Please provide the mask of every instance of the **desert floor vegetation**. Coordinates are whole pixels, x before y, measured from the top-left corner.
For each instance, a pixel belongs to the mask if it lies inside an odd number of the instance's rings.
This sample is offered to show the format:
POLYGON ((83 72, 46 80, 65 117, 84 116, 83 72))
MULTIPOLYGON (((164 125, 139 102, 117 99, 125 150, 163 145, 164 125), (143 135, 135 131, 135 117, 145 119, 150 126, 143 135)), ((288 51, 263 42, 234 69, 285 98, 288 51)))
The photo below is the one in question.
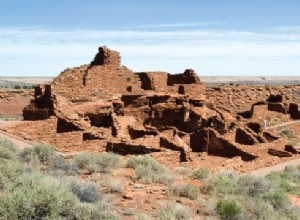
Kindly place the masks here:
POLYGON ((282 172, 272 173, 265 177, 257 177, 250 175, 240 175, 226 170, 213 175, 208 168, 200 167, 194 169, 184 166, 172 169, 158 162, 149 155, 145 155, 125 157, 112 153, 98 154, 86 151, 68 159, 57 153, 52 146, 40 144, 29 148, 20 149, 11 142, 5 139, 0 139, 0 219, 6 220, 15 219, 87 219, 135 219, 139 220, 158 219, 166 220, 203 219, 224 219, 228 220, 241 219, 287 219, 298 220, 300 215, 300 208, 291 202, 290 195, 300 197, 300 167, 288 167, 282 172), (149 201, 142 205, 141 198, 146 197, 149 201), (196 186, 193 181, 202 183, 196 186), (159 206, 154 206, 155 202, 159 206))

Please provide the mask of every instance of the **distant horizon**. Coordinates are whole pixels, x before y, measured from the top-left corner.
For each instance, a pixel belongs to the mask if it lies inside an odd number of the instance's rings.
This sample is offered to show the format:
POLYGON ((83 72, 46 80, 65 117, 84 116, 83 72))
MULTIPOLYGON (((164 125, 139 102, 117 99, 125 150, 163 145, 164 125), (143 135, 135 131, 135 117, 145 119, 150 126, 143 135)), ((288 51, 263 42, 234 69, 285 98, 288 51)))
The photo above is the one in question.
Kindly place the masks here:
POLYGON ((2 0, 0 4, 0 75, 5 76, 17 75, 23 77, 34 73, 38 76, 47 76, 56 77, 62 70, 91 62, 99 46, 105 45, 112 49, 120 52, 122 57, 122 64, 136 72, 149 71, 163 71, 172 73, 179 73, 188 68, 194 69, 199 76, 238 76, 243 75, 262 76, 300 76, 300 14, 298 10, 300 6, 300 2, 296 0, 254 0, 248 1, 230 0, 221 2, 214 0, 178 0, 175 4, 172 0, 144 2, 132 0, 101 2, 93 0, 82 1, 76 0, 70 2, 66 0, 46 0, 42 1, 34 0, 25 1, 21 0, 2 0))

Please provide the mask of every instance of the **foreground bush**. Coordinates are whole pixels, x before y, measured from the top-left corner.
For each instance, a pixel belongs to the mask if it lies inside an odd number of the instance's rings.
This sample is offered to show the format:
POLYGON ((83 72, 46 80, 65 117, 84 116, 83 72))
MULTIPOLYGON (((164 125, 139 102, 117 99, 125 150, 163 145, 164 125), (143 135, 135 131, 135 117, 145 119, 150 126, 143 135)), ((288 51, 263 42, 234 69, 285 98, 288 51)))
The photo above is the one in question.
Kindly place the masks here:
POLYGON ((99 172, 104 173, 108 173, 112 172, 112 170, 122 167, 124 163, 122 158, 118 155, 113 153, 106 153, 101 155, 90 152, 83 152, 76 156, 75 155, 74 161, 77 166, 81 169, 86 169, 90 172, 92 173, 99 172))
POLYGON ((64 216, 70 216, 72 208, 78 201, 75 195, 71 193, 67 187, 63 185, 57 180, 51 177, 40 175, 42 174, 34 174, 28 175, 22 175, 4 191, 0 198, 0 219, 12 220, 19 219, 58 219, 64 216))
POLYGON ((255 177, 250 175, 242 175, 244 176, 240 176, 237 181, 238 189, 238 193, 245 194, 243 195, 248 195, 252 197, 261 197, 265 194, 264 193, 268 192, 271 188, 272 187, 270 181, 264 178, 255 177))
POLYGON ((72 192, 73 192, 81 202, 90 203, 95 203, 99 201, 101 197, 98 189, 95 183, 89 182, 82 182, 78 180, 72 179, 67 184, 72 192))
POLYGON ((157 161, 148 155, 144 155, 142 156, 135 156, 131 157, 128 161, 127 166, 136 170, 136 178, 142 182, 147 184, 154 183, 162 183, 167 184, 173 181, 173 177, 167 167, 158 163, 157 161))
POLYGON ((51 170, 51 173, 57 175, 75 175, 79 173, 77 166, 72 162, 67 161, 63 156, 57 155, 51 161, 49 165, 49 170, 51 170))
POLYGON ((286 169, 282 172, 273 172, 267 176, 267 180, 268 179, 275 184, 285 192, 287 192, 291 194, 296 194, 294 195, 300 196, 300 167, 295 167, 289 166, 285 168, 286 169))
POLYGON ((13 182, 21 175, 26 171, 22 164, 16 161, 8 160, 0 160, 0 190, 5 188, 10 184, 13 182))
POLYGON ((109 210, 108 206, 109 202, 105 200, 100 200, 99 202, 95 204, 87 203, 81 203, 77 204, 74 208, 74 219, 79 220, 118 220, 118 219, 114 213, 109 210))
POLYGON ((238 187, 236 175, 232 173, 221 173, 216 176, 213 176, 206 181, 205 185, 205 189, 209 194, 214 195, 220 196, 236 194, 238 187))
POLYGON ((200 168, 199 168, 195 170, 192 174, 192 176, 193 178, 202 180, 208 178, 210 174, 210 172, 208 168, 204 167, 200 168))
POLYGON ((164 220, 180 220, 191 219, 190 216, 189 212, 186 207, 183 206, 178 204, 167 204, 161 211, 160 209, 159 216, 158 214, 159 219, 164 220))
POLYGON ((240 207, 235 200, 221 200, 217 203, 217 207, 216 208, 219 215, 221 219, 228 220, 233 220, 238 219, 241 214, 241 209, 240 207))
POLYGON ((16 155, 17 149, 15 145, 10 141, 4 138, 0 138, 0 159, 8 159, 12 160, 16 159, 16 155))
POLYGON ((168 190, 170 191, 168 192, 172 195, 184 197, 186 197, 194 200, 195 198, 196 200, 200 192, 200 190, 199 189, 190 184, 184 185, 176 184, 172 184, 174 185, 170 185, 168 190))
POLYGON ((39 144, 32 147, 23 149, 20 153, 19 156, 19 158, 21 162, 32 163, 39 163, 37 162, 44 163, 49 162, 54 158, 56 154, 54 149, 51 145, 39 144))

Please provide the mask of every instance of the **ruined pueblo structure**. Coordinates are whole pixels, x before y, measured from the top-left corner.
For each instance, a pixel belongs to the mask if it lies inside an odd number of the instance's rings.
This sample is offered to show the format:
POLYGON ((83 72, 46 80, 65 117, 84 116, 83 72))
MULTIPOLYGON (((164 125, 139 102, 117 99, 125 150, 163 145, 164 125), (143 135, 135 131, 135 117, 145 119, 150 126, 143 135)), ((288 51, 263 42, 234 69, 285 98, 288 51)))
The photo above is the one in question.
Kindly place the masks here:
POLYGON ((101 46, 93 61, 89 64, 74 68, 65 70, 49 84, 36 86, 34 98, 28 106, 23 109, 24 123, 20 126, 10 128, 10 132, 32 140, 36 140, 53 144, 59 151, 70 152, 89 150, 97 152, 112 151, 123 155, 132 154, 145 154, 158 152, 162 155, 171 155, 179 161, 192 161, 204 152, 210 155, 232 158, 238 157, 243 162, 252 161, 266 154, 270 155, 289 156, 293 153, 283 150, 287 140, 271 129, 265 128, 272 119, 272 114, 280 114, 280 117, 295 120, 300 119, 299 96, 295 95, 300 86, 281 87, 276 89, 262 87, 251 88, 250 86, 241 88, 237 86, 230 90, 226 87, 208 88, 203 84, 198 76, 191 68, 179 74, 171 74, 164 72, 134 72, 121 64, 120 53, 101 46), (235 89, 240 91, 235 93, 235 89))

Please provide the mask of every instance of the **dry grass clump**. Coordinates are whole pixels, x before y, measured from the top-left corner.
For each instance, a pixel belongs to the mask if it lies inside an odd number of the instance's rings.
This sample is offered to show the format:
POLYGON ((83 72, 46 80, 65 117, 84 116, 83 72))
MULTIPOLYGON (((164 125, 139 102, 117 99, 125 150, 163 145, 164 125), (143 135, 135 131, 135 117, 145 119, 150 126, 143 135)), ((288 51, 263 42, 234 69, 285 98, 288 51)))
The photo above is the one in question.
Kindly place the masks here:
POLYGON ((98 173, 96 172, 105 173, 110 173, 114 170, 123 167, 125 163, 122 158, 118 155, 113 153, 97 154, 90 152, 86 151, 75 156, 74 161, 78 168, 82 169, 86 169, 91 173, 98 173))
POLYGON ((167 167, 161 164, 160 164, 154 159, 148 155, 145 155, 141 156, 135 156, 131 157, 128 161, 127 166, 131 168, 134 168, 136 172, 136 176, 135 178, 141 181, 141 182, 149 184, 154 183, 159 183, 168 184, 172 182, 174 178, 173 176, 167 167))

